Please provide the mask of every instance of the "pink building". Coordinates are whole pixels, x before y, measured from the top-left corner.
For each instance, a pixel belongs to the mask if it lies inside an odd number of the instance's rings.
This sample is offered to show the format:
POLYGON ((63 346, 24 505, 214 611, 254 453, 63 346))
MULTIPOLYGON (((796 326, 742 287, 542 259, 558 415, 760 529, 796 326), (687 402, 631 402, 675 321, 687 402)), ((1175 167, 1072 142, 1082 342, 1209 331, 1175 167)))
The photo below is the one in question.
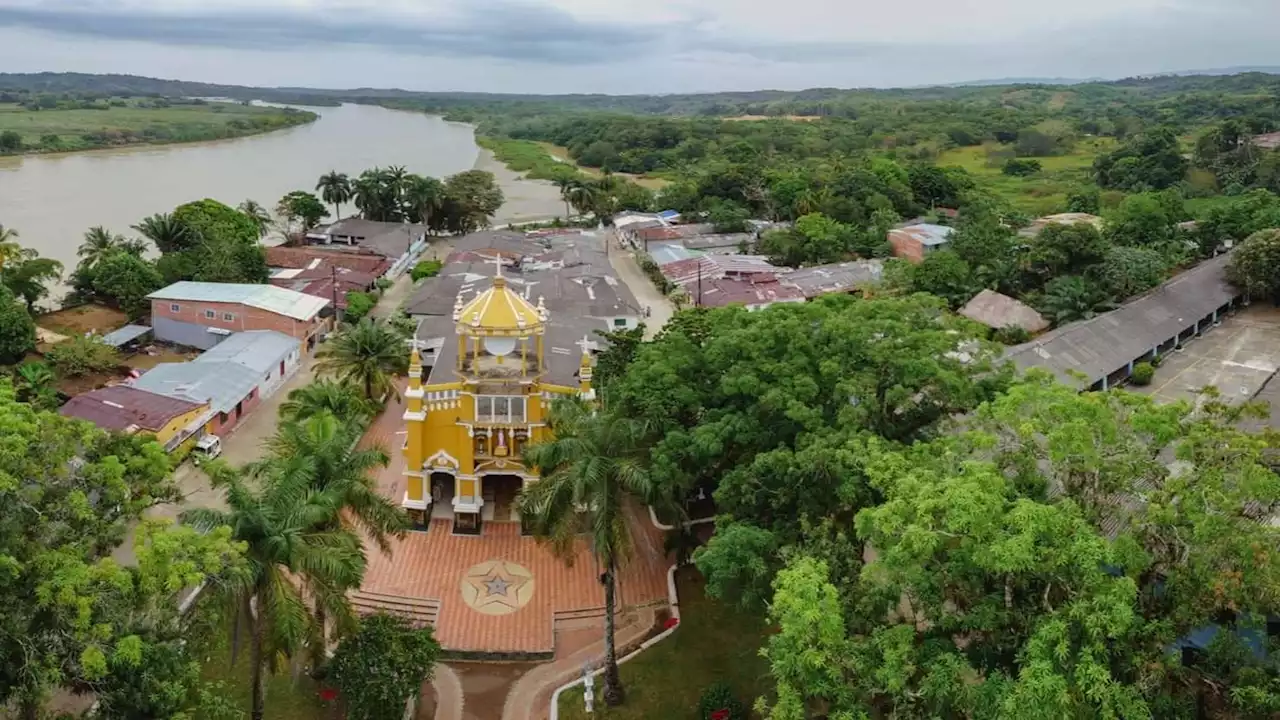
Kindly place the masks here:
POLYGON ((327 299, 270 285, 215 283, 181 281, 149 295, 152 305, 151 321, 156 340, 201 349, 212 348, 232 333, 256 330, 268 330, 278 332, 298 340, 308 352, 313 348, 320 334, 328 325, 327 318, 332 312, 321 312, 332 303, 327 299))

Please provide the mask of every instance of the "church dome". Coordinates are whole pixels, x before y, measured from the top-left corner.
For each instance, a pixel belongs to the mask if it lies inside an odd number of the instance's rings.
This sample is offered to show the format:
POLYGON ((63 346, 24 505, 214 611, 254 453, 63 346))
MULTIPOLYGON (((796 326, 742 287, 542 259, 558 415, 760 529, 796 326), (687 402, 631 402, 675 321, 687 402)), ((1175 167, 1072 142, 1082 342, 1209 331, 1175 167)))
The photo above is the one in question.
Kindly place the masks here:
POLYGON ((490 288, 481 293, 469 302, 463 304, 460 297, 454 309, 453 319, 458 323, 458 333, 468 335, 490 335, 523 336, 533 333, 540 333, 547 318, 547 312, 540 299, 537 307, 507 285, 506 279, 499 272, 490 288))

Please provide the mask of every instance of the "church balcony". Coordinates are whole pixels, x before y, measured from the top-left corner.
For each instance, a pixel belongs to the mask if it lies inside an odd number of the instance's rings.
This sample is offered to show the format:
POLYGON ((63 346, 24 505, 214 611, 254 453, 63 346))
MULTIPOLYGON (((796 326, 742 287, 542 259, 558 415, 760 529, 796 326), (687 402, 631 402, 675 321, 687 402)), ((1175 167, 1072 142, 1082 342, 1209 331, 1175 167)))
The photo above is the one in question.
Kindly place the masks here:
POLYGON ((526 426, 515 427, 507 425, 476 425, 472 427, 473 439, 473 452, 476 460, 509 459, 518 459, 529 440, 530 432, 526 426))
POLYGON ((546 369, 536 356, 532 355, 525 357, 516 356, 498 357, 485 354, 484 355, 464 357, 460 369, 461 373, 477 378, 495 380, 519 380, 523 378, 531 379, 543 373, 546 369))

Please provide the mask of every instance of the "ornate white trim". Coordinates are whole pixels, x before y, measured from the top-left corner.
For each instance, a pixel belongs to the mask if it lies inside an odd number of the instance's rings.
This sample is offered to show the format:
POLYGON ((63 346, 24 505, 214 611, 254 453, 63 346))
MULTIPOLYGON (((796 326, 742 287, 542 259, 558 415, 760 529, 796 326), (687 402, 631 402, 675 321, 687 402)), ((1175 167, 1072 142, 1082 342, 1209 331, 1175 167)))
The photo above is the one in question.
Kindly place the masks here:
POLYGON ((422 422, 426 420, 426 412, 424 411, 415 412, 406 410, 401 419, 407 422, 422 422))
POLYGON ((443 449, 441 449, 426 459, 423 465, 424 469, 447 469, 450 465, 455 472, 460 468, 460 462, 443 449))
POLYGON ((402 500, 402 507, 407 509, 426 510, 428 509, 431 503, 429 496, 424 500, 411 500, 406 492, 402 500))

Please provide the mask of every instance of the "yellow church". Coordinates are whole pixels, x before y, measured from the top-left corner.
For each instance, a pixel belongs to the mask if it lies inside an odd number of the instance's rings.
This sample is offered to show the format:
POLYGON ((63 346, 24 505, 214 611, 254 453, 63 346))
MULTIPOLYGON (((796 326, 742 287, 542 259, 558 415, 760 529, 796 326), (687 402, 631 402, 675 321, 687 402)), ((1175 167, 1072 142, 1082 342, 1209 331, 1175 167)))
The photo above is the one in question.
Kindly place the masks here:
POLYGON ((419 528, 431 519, 452 517, 454 532, 478 534, 484 522, 518 522, 513 502, 523 485, 538 480, 535 472, 521 464, 521 453, 526 445, 548 439, 547 415, 555 398, 577 395, 591 399, 592 343, 585 337, 577 344, 581 351, 576 387, 554 384, 548 380, 547 336, 549 312, 540 296, 536 305, 507 283, 500 258, 491 285, 466 302, 459 293, 451 313, 455 334, 446 340, 428 373, 432 382, 423 384, 424 369, 417 342, 412 350, 406 396, 405 491, 402 504, 419 528))

